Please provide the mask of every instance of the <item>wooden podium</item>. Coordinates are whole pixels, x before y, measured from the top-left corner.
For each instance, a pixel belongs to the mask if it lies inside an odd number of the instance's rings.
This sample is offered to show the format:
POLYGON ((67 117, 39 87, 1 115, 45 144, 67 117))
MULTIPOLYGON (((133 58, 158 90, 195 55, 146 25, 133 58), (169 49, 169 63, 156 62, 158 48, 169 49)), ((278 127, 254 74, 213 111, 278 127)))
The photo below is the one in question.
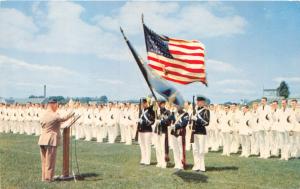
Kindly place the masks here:
POLYGON ((63 129, 63 159, 62 172, 61 176, 57 176, 56 179, 59 180, 77 180, 75 179, 81 180, 82 178, 80 175, 70 174, 70 149, 71 131, 71 126, 81 117, 79 116, 70 121, 72 122, 66 125, 69 125, 64 128, 63 129))
POLYGON ((70 160, 70 127, 68 127, 63 129, 63 161, 62 172, 62 176, 63 178, 67 178, 70 177, 70 170, 69 166, 70 160))

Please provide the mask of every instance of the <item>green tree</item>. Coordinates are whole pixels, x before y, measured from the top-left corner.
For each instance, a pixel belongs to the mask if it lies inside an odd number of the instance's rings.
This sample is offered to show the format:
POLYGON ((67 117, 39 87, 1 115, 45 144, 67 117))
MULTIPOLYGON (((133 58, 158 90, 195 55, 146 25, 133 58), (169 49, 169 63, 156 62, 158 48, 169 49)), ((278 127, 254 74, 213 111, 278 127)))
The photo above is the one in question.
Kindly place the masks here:
POLYGON ((103 95, 105 96, 101 96, 100 99, 101 102, 106 103, 108 102, 108 100, 107 96, 103 95))
POLYGON ((278 88, 277 87, 277 92, 278 96, 286 98, 288 98, 290 94, 289 88, 286 82, 285 81, 281 81, 281 82, 278 88))

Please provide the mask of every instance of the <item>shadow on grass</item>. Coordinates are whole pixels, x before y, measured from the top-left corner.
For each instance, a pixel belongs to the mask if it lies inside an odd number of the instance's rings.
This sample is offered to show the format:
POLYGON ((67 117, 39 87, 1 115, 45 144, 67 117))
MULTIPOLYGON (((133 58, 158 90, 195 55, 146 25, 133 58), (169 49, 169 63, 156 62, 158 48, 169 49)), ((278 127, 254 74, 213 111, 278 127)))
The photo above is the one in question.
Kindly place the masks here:
MULTIPOLYGON (((217 171, 235 171, 239 169, 238 167, 234 166, 225 166, 223 167, 206 167, 206 171, 210 172, 217 171)), ((185 168, 187 168, 184 170, 191 170, 193 166, 193 164, 187 164, 185 168)))
POLYGON ((239 169, 238 167, 234 166, 225 166, 223 167, 206 167, 206 171, 210 172, 217 171, 235 171, 239 169))
POLYGON ((79 175, 79 179, 78 180, 93 181, 104 180, 101 178, 98 177, 103 175, 101 174, 102 175, 95 173, 83 173, 79 175))
POLYGON ((83 181, 83 180, 87 181, 91 181, 104 180, 101 178, 97 178, 98 176, 102 176, 96 173, 84 173, 82 174, 75 174, 75 179, 73 174, 68 177, 55 176, 54 179, 54 181, 58 182, 67 181, 74 181, 76 178, 76 181, 83 181), (90 179, 91 178, 93 179, 90 179))
POLYGON ((208 177, 208 176, 198 173, 190 172, 180 171, 178 171, 172 174, 175 175, 181 178, 184 182, 201 183, 207 183, 208 177))

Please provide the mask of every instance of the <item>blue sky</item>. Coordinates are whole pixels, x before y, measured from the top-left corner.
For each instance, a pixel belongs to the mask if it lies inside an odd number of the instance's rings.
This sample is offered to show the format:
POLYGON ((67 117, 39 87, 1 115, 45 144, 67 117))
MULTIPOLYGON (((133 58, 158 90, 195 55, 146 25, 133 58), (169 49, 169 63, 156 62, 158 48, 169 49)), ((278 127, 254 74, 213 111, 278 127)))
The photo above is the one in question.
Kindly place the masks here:
POLYGON ((197 82, 186 86, 180 85, 175 85, 188 101, 193 94, 203 94, 211 98, 212 102, 239 101, 244 98, 249 99, 255 99, 261 97, 263 88, 276 88, 281 80, 285 80, 289 84, 292 96, 300 96, 300 18, 300 2, 127 2, 16 2, 2 1, 0 11, 0 97, 26 97, 32 94, 37 95, 42 95, 43 85, 47 85, 49 95, 78 96, 99 96, 106 94, 110 99, 121 100, 137 98, 147 95, 149 91, 135 62, 119 32, 121 25, 131 42, 142 56, 146 56, 140 13, 144 13, 146 24, 156 32, 173 37, 199 40, 206 45, 206 60, 209 88, 197 82))

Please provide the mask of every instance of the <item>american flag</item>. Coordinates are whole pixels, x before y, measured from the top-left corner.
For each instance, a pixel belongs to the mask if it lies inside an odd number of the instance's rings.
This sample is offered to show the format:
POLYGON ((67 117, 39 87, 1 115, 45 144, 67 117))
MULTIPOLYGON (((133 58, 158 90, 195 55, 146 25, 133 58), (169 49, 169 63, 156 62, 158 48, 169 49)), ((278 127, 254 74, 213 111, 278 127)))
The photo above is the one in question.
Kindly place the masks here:
POLYGON ((187 84, 199 81, 206 85, 207 84, 206 77, 204 59, 204 52, 205 46, 200 42, 196 40, 186 40, 171 38, 157 34, 151 30, 144 24, 144 31, 149 63, 148 65, 158 73, 159 75, 167 80, 177 83, 183 84, 187 84))

